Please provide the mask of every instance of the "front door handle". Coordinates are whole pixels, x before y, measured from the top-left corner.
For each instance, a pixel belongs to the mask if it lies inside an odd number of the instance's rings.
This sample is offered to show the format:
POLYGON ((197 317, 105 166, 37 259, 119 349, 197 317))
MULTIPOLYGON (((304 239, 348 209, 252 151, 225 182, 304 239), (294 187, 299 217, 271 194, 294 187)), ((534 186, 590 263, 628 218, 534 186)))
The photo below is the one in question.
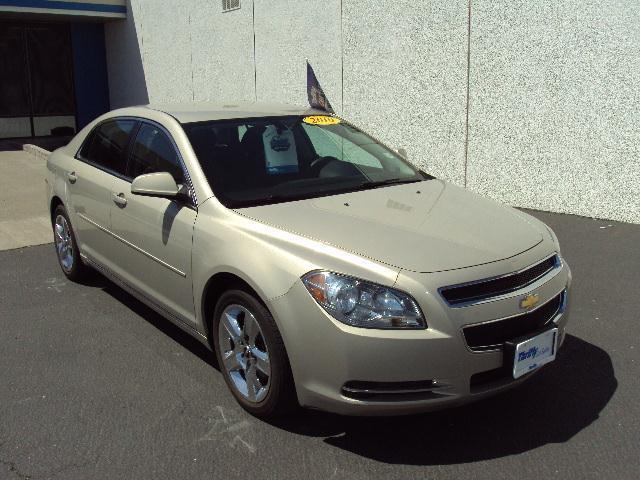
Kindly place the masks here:
POLYGON ((127 204, 127 200, 124 195, 124 193, 121 193, 117 194, 113 193, 112 196, 113 201, 120 207, 125 207, 127 204))
POLYGON ((72 184, 76 183, 77 179, 77 177, 75 171, 71 172, 69 172, 67 173, 67 177, 68 181, 72 184))

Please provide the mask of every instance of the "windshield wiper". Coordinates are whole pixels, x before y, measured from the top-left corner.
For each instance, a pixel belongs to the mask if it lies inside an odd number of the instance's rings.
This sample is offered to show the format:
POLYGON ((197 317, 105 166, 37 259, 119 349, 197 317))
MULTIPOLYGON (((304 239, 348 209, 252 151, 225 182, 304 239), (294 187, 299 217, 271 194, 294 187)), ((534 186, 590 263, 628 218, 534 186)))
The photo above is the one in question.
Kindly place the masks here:
POLYGON ((294 195, 273 194, 253 199, 243 200, 238 200, 230 202, 230 208, 236 208, 251 207, 299 200, 307 199, 313 197, 313 194, 300 194, 294 195))
POLYGON ((393 185, 402 184, 414 183, 422 181, 421 179, 411 178, 407 179, 407 178, 392 178, 384 180, 376 181, 369 180, 361 183, 358 187, 365 188, 373 188, 381 186, 393 185))
POLYGON ((335 195, 385 186, 420 182, 424 179, 408 178, 392 178, 390 179, 376 181, 368 180, 354 186, 348 186, 343 188, 330 190, 287 194, 274 193, 258 198, 229 201, 229 208, 236 208, 251 207, 306 199, 327 196, 335 195))

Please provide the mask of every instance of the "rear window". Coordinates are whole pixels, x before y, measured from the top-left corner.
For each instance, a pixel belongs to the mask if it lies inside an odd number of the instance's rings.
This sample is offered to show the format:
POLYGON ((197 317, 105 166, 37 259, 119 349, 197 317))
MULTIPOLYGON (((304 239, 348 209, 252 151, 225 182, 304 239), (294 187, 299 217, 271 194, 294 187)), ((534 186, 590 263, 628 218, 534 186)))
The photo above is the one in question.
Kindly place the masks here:
POLYGON ((124 175, 126 168, 126 153, 127 147, 131 133, 135 124, 135 120, 115 120, 105 122, 96 127, 89 135, 82 148, 79 154, 80 158, 108 171, 124 175))

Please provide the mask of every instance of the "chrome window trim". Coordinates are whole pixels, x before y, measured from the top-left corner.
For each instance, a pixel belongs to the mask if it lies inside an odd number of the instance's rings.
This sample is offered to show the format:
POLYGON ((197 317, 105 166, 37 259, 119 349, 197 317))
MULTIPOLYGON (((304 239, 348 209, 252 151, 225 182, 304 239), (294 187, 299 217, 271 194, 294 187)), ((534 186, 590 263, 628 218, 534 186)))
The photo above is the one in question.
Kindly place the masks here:
POLYGON ((103 120, 96 124, 85 137, 75 153, 73 158, 75 159, 111 175, 126 181, 131 182, 131 179, 126 176, 126 166, 128 161, 129 151, 133 134, 137 132, 137 122, 139 121, 136 117, 126 116, 120 116, 116 117, 111 117, 103 120), (121 120, 125 120, 133 121, 134 125, 130 134, 129 139, 125 148, 126 152, 125 165, 125 173, 121 173, 106 167, 82 156, 81 152, 91 135, 100 127, 106 123, 111 122, 118 121, 121 120))
POLYGON ((131 149, 137 137, 141 124, 146 123, 154 126, 160 129, 169 139, 177 155, 184 174, 191 206, 197 209, 198 201, 192 179, 181 152, 176 143, 173 137, 165 127, 156 121, 146 118, 134 116, 115 116, 103 120, 96 124, 86 136, 74 155, 75 159, 130 183, 132 182, 133 178, 127 176, 126 172, 130 159, 131 153, 131 149), (95 130, 105 123, 120 120, 130 120, 137 123, 132 130, 127 147, 125 170, 125 175, 104 167, 84 157, 80 154, 89 137, 92 135, 95 130))
POLYGON ((451 308, 462 308, 489 303, 517 296, 522 293, 523 290, 528 289, 533 285, 541 285, 552 279, 562 270, 564 263, 558 251, 553 253, 536 262, 533 263, 528 266, 516 271, 504 274, 477 280, 439 287, 437 290, 446 305, 451 308), (539 264, 544 262, 553 256, 557 256, 557 261, 551 269, 541 276, 529 283, 521 286, 516 289, 494 296, 478 300, 472 300, 456 304, 449 303, 442 293, 443 290, 480 284, 517 275, 539 264))
MULTIPOLYGON (((187 185, 188 194, 193 206, 196 207, 198 203, 197 197, 190 174, 181 152, 176 143, 173 137, 165 127, 156 121, 144 118, 139 118, 140 126, 145 123, 158 128, 168 137, 178 157, 187 185)), ((132 139, 131 147, 133 147, 133 142, 135 142, 139 131, 139 127, 135 135, 132 139)), ((127 159, 127 167, 128 165, 131 151, 127 159)))
POLYGON ((132 179, 118 172, 111 169, 105 167, 90 160, 80 156, 74 158, 77 160, 85 164, 95 168, 105 173, 113 176, 122 180, 131 183, 132 179))
POLYGON ((474 354, 481 354, 491 352, 501 352, 503 344, 490 345, 478 347, 474 350, 468 344, 464 335, 464 329, 467 328, 503 321, 516 317, 532 313, 543 307, 555 299, 560 295, 562 295, 561 301, 559 307, 550 318, 543 326, 547 326, 551 323, 557 324, 564 313, 565 313, 568 301, 568 287, 566 286, 550 297, 547 301, 531 310, 514 314, 496 319, 488 320, 464 325, 460 327, 459 331, 466 348, 470 352, 474 354), (478 350, 478 348, 482 348, 482 350, 478 350))

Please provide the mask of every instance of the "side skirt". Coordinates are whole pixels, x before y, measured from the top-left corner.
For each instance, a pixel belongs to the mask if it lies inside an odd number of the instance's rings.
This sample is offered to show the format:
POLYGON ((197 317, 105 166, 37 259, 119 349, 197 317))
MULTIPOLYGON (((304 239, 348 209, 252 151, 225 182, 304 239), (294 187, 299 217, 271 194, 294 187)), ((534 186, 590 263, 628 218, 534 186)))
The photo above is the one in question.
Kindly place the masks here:
POLYGON ((113 271, 82 253, 80 255, 83 262, 95 269, 121 288, 129 293, 150 308, 198 340, 210 349, 211 348, 207 337, 175 315, 165 309, 152 299, 117 276, 113 271))

